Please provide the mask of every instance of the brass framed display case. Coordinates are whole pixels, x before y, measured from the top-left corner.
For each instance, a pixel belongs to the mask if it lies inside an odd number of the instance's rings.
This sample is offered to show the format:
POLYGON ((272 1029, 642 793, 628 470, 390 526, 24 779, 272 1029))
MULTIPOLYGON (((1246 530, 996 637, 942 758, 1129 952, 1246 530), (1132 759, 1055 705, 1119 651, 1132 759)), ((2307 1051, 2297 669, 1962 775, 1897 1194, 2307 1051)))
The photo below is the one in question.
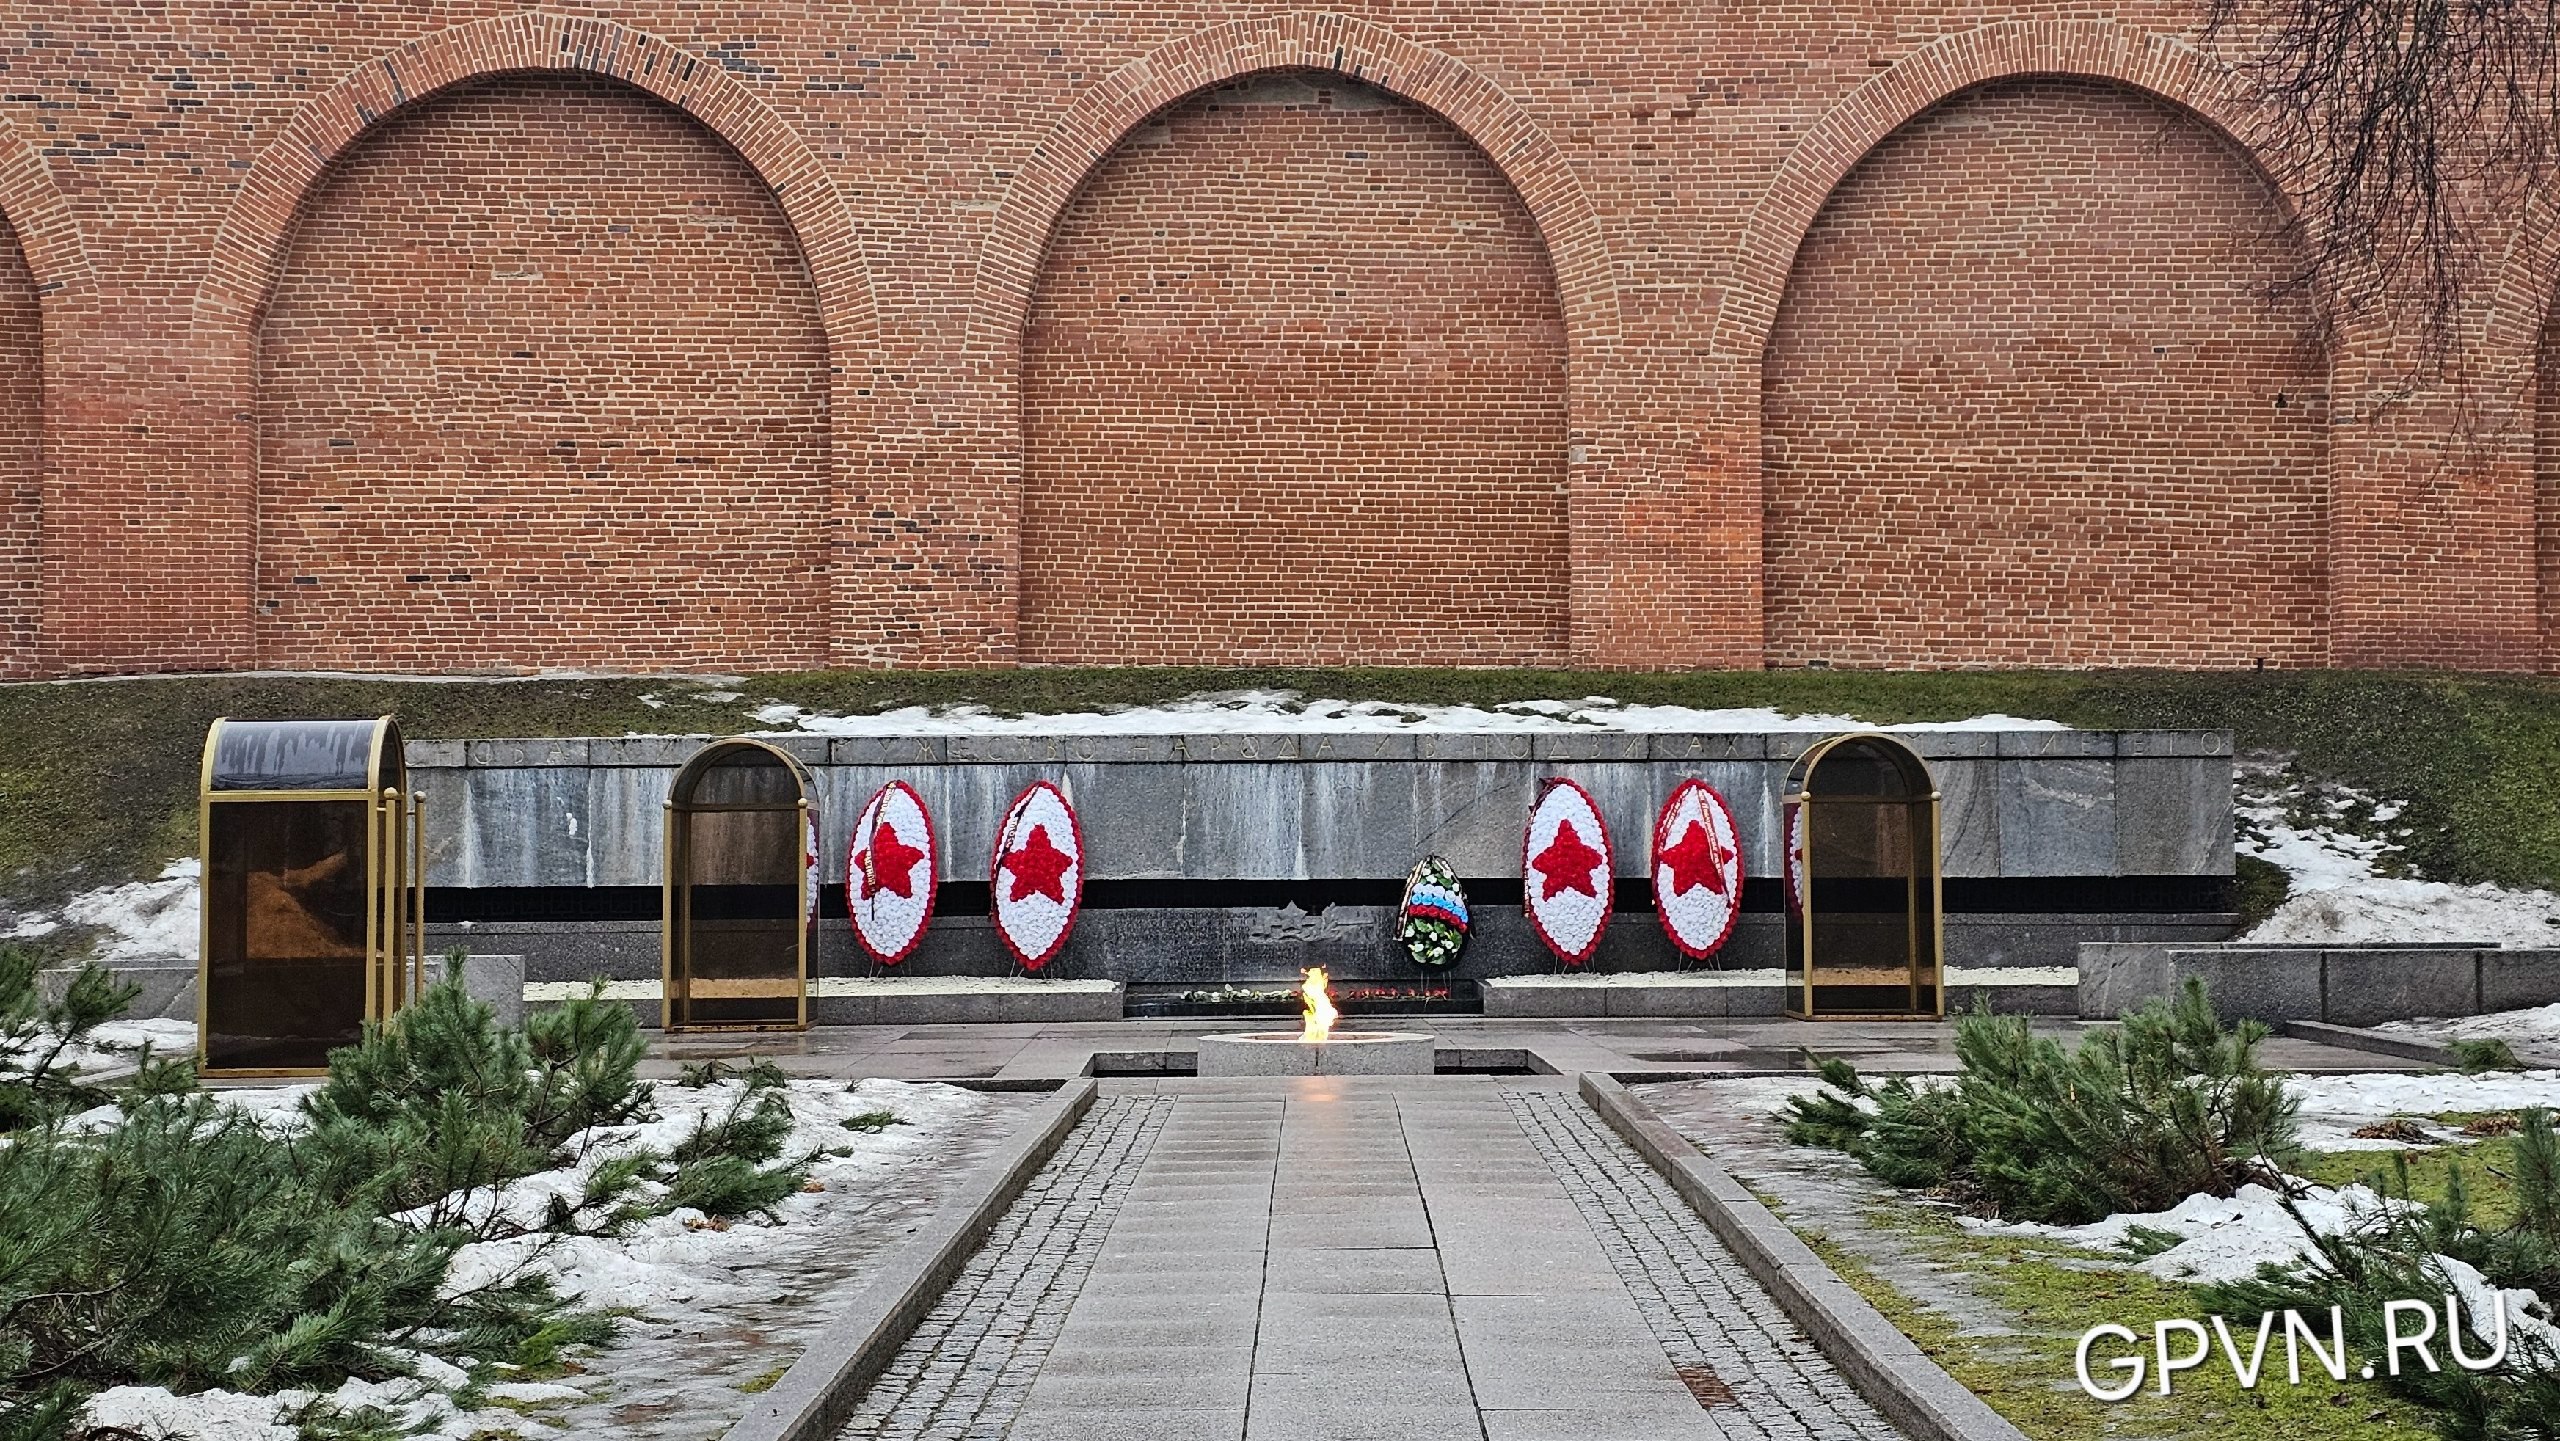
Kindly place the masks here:
POLYGON ((413 998, 423 978, 424 886, 423 795, 408 789, 402 734, 392 717, 365 720, 214 721, 205 740, 200 786, 201 926, 197 997, 199 1069, 208 1076, 280 1076, 325 1072, 329 1051, 360 1040, 365 1022, 388 1018, 413 998))
POLYGON ((817 916, 817 790, 807 769, 793 757, 764 741, 735 737, 708 745, 677 772, 666 804, 663 922, 663 1022, 668 1030, 801 1029, 808 1025, 807 982, 817 916))
POLYGON ((1854 733, 1824 739, 1803 753, 1790 772, 1783 799, 1787 1015, 1797 1018, 1934 1018, 1944 1014, 1942 901, 1938 794, 1925 762, 1906 744, 1888 735, 1854 733))

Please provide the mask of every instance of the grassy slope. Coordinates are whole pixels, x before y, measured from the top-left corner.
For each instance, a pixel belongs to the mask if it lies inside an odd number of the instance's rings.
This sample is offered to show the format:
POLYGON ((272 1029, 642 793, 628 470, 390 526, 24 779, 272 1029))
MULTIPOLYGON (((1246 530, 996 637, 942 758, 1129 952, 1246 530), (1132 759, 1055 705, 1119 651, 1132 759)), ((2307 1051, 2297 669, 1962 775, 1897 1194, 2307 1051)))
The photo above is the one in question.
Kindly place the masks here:
POLYGON ((706 683, 663 679, 575 679, 433 683, 207 676, 116 682, 0 686, 0 895, 27 902, 131 875, 192 848, 193 790, 204 726, 213 718, 398 714, 411 737, 718 732, 750 728, 755 705, 779 699, 819 711, 868 712, 908 705, 972 702, 1011 712, 1154 703, 1202 691, 1275 687, 1323 697, 1489 705, 1515 700, 1609 695, 1625 702, 1852 713, 1875 723, 1953 719, 1995 711, 2085 725, 2233 729, 2242 747, 2295 751, 2308 774, 2407 802, 2412 859, 2423 873, 2447 879, 2560 886, 2560 682, 2526 678, 2339 672, 1751 672, 1611 673, 1514 670, 1171 669, 829 672, 749 677, 737 702, 700 701, 706 683))
MULTIPOLYGON (((2081 1392, 2074 1377, 2076 1342, 2088 1327, 2108 1321, 2149 1339, 2153 1321, 2206 1316, 2192 1288, 2123 1269, 2091 1269, 2086 1252, 2050 1243, 1964 1232, 1936 1213, 1896 1204, 1877 1216, 1933 1263, 1962 1272, 2018 1320, 2019 1335, 1969 1335, 1905 1297, 1843 1249, 1816 1233, 1806 1238, 1828 1264, 1955 1378, 2035 1441, 2097 1441, 2111 1437, 2174 1441, 2418 1441, 2436 1435, 2416 1410, 2368 1384, 2338 1383, 2309 1370, 2301 1387, 2286 1383, 2281 1354, 2253 1391, 2240 1388, 2219 1350, 2207 1365, 2178 1375, 2171 1396, 2158 1396, 2155 1379, 2122 1403, 2102 1403, 2081 1392)), ((2102 1363, 2117 1351, 2093 1352, 2092 1367, 2103 1383, 2118 1380, 2102 1363)), ((2255 1318, 2233 1321, 2235 1334, 2254 1337, 2255 1318)))
MULTIPOLYGON (((2084 1328, 2108 1320, 2147 1336, 2154 1320, 2206 1315, 2194 1289, 2125 1269, 2092 1269, 2089 1253, 2056 1243, 1959 1229, 1941 1212, 1894 1198, 1869 1212, 1871 1223, 1889 1229, 1932 1264, 1958 1271, 2017 1318, 2020 1335, 1969 1335, 1902 1294, 1851 1253, 1818 1232, 1804 1237, 1838 1273, 1954 1376, 2036 1441, 2090 1441, 2107 1436, 2278 1441, 2282 1438, 2416 1438, 2436 1435, 2416 1409, 2368 1384, 2318 1382, 2298 1388, 2282 1383, 2281 1363, 2250 1393, 2239 1389, 2219 1351, 2210 1365, 2180 1376, 2172 1398, 2159 1398, 2155 1382, 2124 1403, 2095 1403, 2072 1383, 2073 1347, 2084 1328)), ((2493 1227, 2509 1223, 2516 1209, 2508 1139, 2491 1139, 2407 1152, 2407 1196, 2431 1204, 2444 1200, 2450 1168, 2461 1166, 2477 1223, 2493 1227)), ((2305 1152, 2289 1170, 2332 1187, 2393 1175, 2390 1152, 2305 1152)), ((2436 1119, 2458 1124, 2474 1117, 2449 1113, 2436 1119)))

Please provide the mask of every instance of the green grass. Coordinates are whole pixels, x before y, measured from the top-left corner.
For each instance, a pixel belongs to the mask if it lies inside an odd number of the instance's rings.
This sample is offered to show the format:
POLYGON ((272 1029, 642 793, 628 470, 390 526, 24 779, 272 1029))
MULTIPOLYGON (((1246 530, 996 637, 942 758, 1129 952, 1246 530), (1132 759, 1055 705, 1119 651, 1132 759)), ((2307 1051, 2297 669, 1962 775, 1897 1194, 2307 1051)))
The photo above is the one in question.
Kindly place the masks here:
MULTIPOLYGON (((2410 1197, 2432 1205, 2446 1198, 2448 1173, 2456 1163, 2461 1167, 2474 1223, 2487 1231, 2502 1228, 2515 1220, 2516 1193, 2509 1171, 2512 1137, 2495 1137, 2453 1145, 2406 1150, 2410 1197)), ((2330 1188, 2355 1183, 2371 1184, 2375 1175, 2394 1176, 2390 1151, 2353 1151, 2349 1152, 2306 1152, 2290 1172, 2330 1188)), ((2469 1116, 2446 1117, 2448 1124, 2459 1124, 2469 1116)))
POLYGON ((89 885, 132 878, 193 847, 193 795, 204 728, 215 717, 398 715, 412 738, 625 733, 718 733, 754 727, 750 711, 769 700, 844 714, 966 702, 1017 712, 1153 703, 1199 692, 1269 687, 1336 699, 1475 704, 1607 694, 1625 702, 1852 713, 1874 723, 1957 719, 1992 710, 2095 727, 2230 728, 2242 748, 2293 751, 2305 776, 2405 801, 2406 858, 2419 873, 2446 880, 2560 886, 2560 681, 2515 677, 2363 672, 1608 672, 1520 670, 1134 668, 819 672, 757 676, 730 683, 668 678, 550 679, 435 683, 229 676, 0 686, 0 895, 36 904, 89 885), (734 689, 737 700, 704 699, 734 689))
POLYGON ((2193 1289, 2126 1269, 2091 1267, 2089 1253, 2052 1243, 1963 1231, 1935 1213, 1896 1204, 1879 1210, 1876 1219, 1907 1239, 1914 1255, 1969 1276, 1980 1292, 2016 1316, 2019 1335, 1965 1335, 1945 1317, 1916 1305, 1851 1253, 1817 1232, 1804 1237, 1827 1264, 1955 1378, 2035 1441, 2098 1441, 2109 1437, 2185 1441, 2418 1441, 2435 1436, 2418 1412, 2370 1385, 2331 1383, 2314 1372, 2300 1388, 2285 1383, 2280 1357, 2255 1390, 2241 1390, 2219 1352, 2205 1366, 2178 1374, 2172 1396, 2161 1397, 2149 1377, 2143 1390, 2123 1402, 2102 1403, 2081 1392, 2074 1377, 2076 1341, 2092 1325, 2113 1321, 2148 1338, 2154 1320, 2206 1317, 2193 1289))

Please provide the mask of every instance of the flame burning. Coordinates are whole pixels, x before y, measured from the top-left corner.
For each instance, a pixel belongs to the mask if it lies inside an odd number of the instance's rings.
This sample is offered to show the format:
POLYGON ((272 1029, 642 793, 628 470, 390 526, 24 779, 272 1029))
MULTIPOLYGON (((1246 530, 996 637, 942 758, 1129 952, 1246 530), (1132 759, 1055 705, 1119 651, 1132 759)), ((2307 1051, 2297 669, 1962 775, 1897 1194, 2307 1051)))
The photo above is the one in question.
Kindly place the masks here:
POLYGON ((1301 990, 1304 1007, 1304 1022, 1301 1040, 1305 1042, 1324 1042, 1339 1014, 1330 998, 1328 977, 1324 967, 1313 967, 1304 972, 1301 990))

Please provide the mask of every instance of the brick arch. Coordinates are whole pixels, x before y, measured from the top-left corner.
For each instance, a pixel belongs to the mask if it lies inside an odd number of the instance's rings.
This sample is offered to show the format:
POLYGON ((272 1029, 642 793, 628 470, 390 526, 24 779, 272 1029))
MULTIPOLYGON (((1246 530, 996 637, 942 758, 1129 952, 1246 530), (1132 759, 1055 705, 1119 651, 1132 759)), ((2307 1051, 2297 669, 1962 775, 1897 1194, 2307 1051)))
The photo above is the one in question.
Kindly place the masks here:
POLYGON ((1870 122, 1885 132, 1829 186, 1793 247, 1768 322, 1750 321, 1733 400, 1754 405, 1767 663, 2110 665, 2322 664, 2328 651, 2333 514, 2326 480, 2333 367, 2309 296, 2271 298, 2293 274, 2287 246, 2262 243, 2286 214, 2264 172, 2208 117, 2150 85, 2031 64, 1985 81, 1969 75, 1941 101, 1920 88, 1870 122), (1953 175, 1995 177, 1952 198, 1953 175))
MULTIPOLYGON (((1579 535, 1586 510, 1577 498, 1598 484, 1609 462, 1597 442, 1610 424, 1597 379, 1617 338, 1620 317, 1607 241, 1597 213, 1563 152, 1515 101, 1465 62, 1371 23, 1331 12, 1277 14, 1206 29, 1141 56, 1084 92, 1027 158, 1005 191, 981 248, 964 362, 982 398, 986 443, 998 463, 983 498, 1006 552, 988 590, 1001 659, 1019 656, 1024 462, 1022 398, 1023 339, 1050 238, 1087 179, 1142 122, 1197 92, 1256 73, 1293 70, 1341 73, 1436 114, 1485 155, 1524 204, 1545 248, 1565 326, 1568 523, 1579 535)), ((1597 602, 1599 584, 1567 586, 1575 651, 1586 651, 1586 599, 1597 602)), ((1570 546, 1572 571, 1589 569, 1588 547, 1577 538, 1570 546)))
POLYGON ((2479 426, 2474 472, 2482 476, 2521 475, 2529 516, 2535 640, 2530 665, 2545 673, 2560 671, 2560 332, 2560 231, 2560 186, 2547 183, 2528 198, 2474 322, 2465 328, 2461 379, 2472 387, 2487 423, 2479 426))
MULTIPOLYGON (((396 111, 473 82, 514 74, 579 74, 602 77, 674 108, 735 153, 774 197, 811 277, 827 350, 829 513, 822 519, 833 555, 829 626, 837 661, 858 655, 874 606, 853 587, 845 521, 859 502, 850 482, 875 421, 878 321, 860 235, 833 178, 803 136, 730 72, 661 38, 608 21, 530 11, 441 29, 364 62, 305 106, 255 162, 224 217, 191 307, 197 389, 239 423, 256 408, 258 338, 264 311, 282 275, 302 209, 329 180, 333 167, 396 111)), ((207 550, 207 572, 230 577, 213 645, 217 664, 254 663, 259 656, 254 615, 258 462, 256 427, 240 423, 227 429, 221 448, 229 481, 219 496, 225 520, 207 550)))
POLYGON ((50 331, 55 313, 68 304, 86 297, 93 287, 93 275, 76 218, 56 185, 42 156, 12 124, 0 118, 0 211, 15 234, 45 305, 50 331))
POLYGON ((0 418, 0 679, 39 674, 44 614, 44 497, 48 395, 57 388, 52 373, 65 353, 66 312, 86 305, 95 287, 78 224, 39 152, 8 122, 0 119, 0 244, 16 252, 0 259, 15 293, 0 301, 0 310, 21 337, 30 319, 35 352, 0 357, 0 370, 11 399, 29 412, 0 418))
MULTIPOLYGON (((1800 248, 1837 186, 1866 155, 1911 120, 1945 99, 1993 80, 2047 74, 2110 81, 2150 94, 2199 118, 2251 162, 2263 180, 2267 172, 2242 140, 2244 101, 2225 68, 2181 41, 2108 22, 2001 22, 1941 39, 1900 60, 1838 103, 1795 145, 1749 219, 1736 253, 1735 274, 1720 303, 1711 353, 1728 381, 1756 373, 1800 248)), ((2290 200, 2270 182, 2281 205, 2290 200)))
POLYGON ((282 266, 300 208, 338 157, 393 111, 467 81, 513 72, 579 72, 606 75, 686 112, 741 155, 770 188, 795 231, 816 286, 837 372, 867 357, 876 340, 876 319, 864 260, 850 211, 816 154, 792 127, 723 67, 646 33, 602 19, 574 19, 535 11, 442 29, 365 63, 307 105, 256 161, 224 219, 195 301, 194 320, 200 336, 208 327, 247 342, 282 266))
POLYGON ((1434 111, 1484 151, 1522 197, 1547 247, 1567 325, 1569 355, 1575 359, 1615 338, 1618 310, 1606 243, 1595 211, 1561 150, 1514 101, 1464 62, 1364 21, 1328 12, 1296 12, 1225 25, 1173 42, 1119 69, 1083 95, 1034 151, 1008 186, 982 248, 970 347, 982 361, 993 359, 1005 394, 1013 393, 1020 338, 1051 233, 1086 178, 1134 128, 1160 110, 1210 86, 1265 70, 1336 71, 1434 111))

